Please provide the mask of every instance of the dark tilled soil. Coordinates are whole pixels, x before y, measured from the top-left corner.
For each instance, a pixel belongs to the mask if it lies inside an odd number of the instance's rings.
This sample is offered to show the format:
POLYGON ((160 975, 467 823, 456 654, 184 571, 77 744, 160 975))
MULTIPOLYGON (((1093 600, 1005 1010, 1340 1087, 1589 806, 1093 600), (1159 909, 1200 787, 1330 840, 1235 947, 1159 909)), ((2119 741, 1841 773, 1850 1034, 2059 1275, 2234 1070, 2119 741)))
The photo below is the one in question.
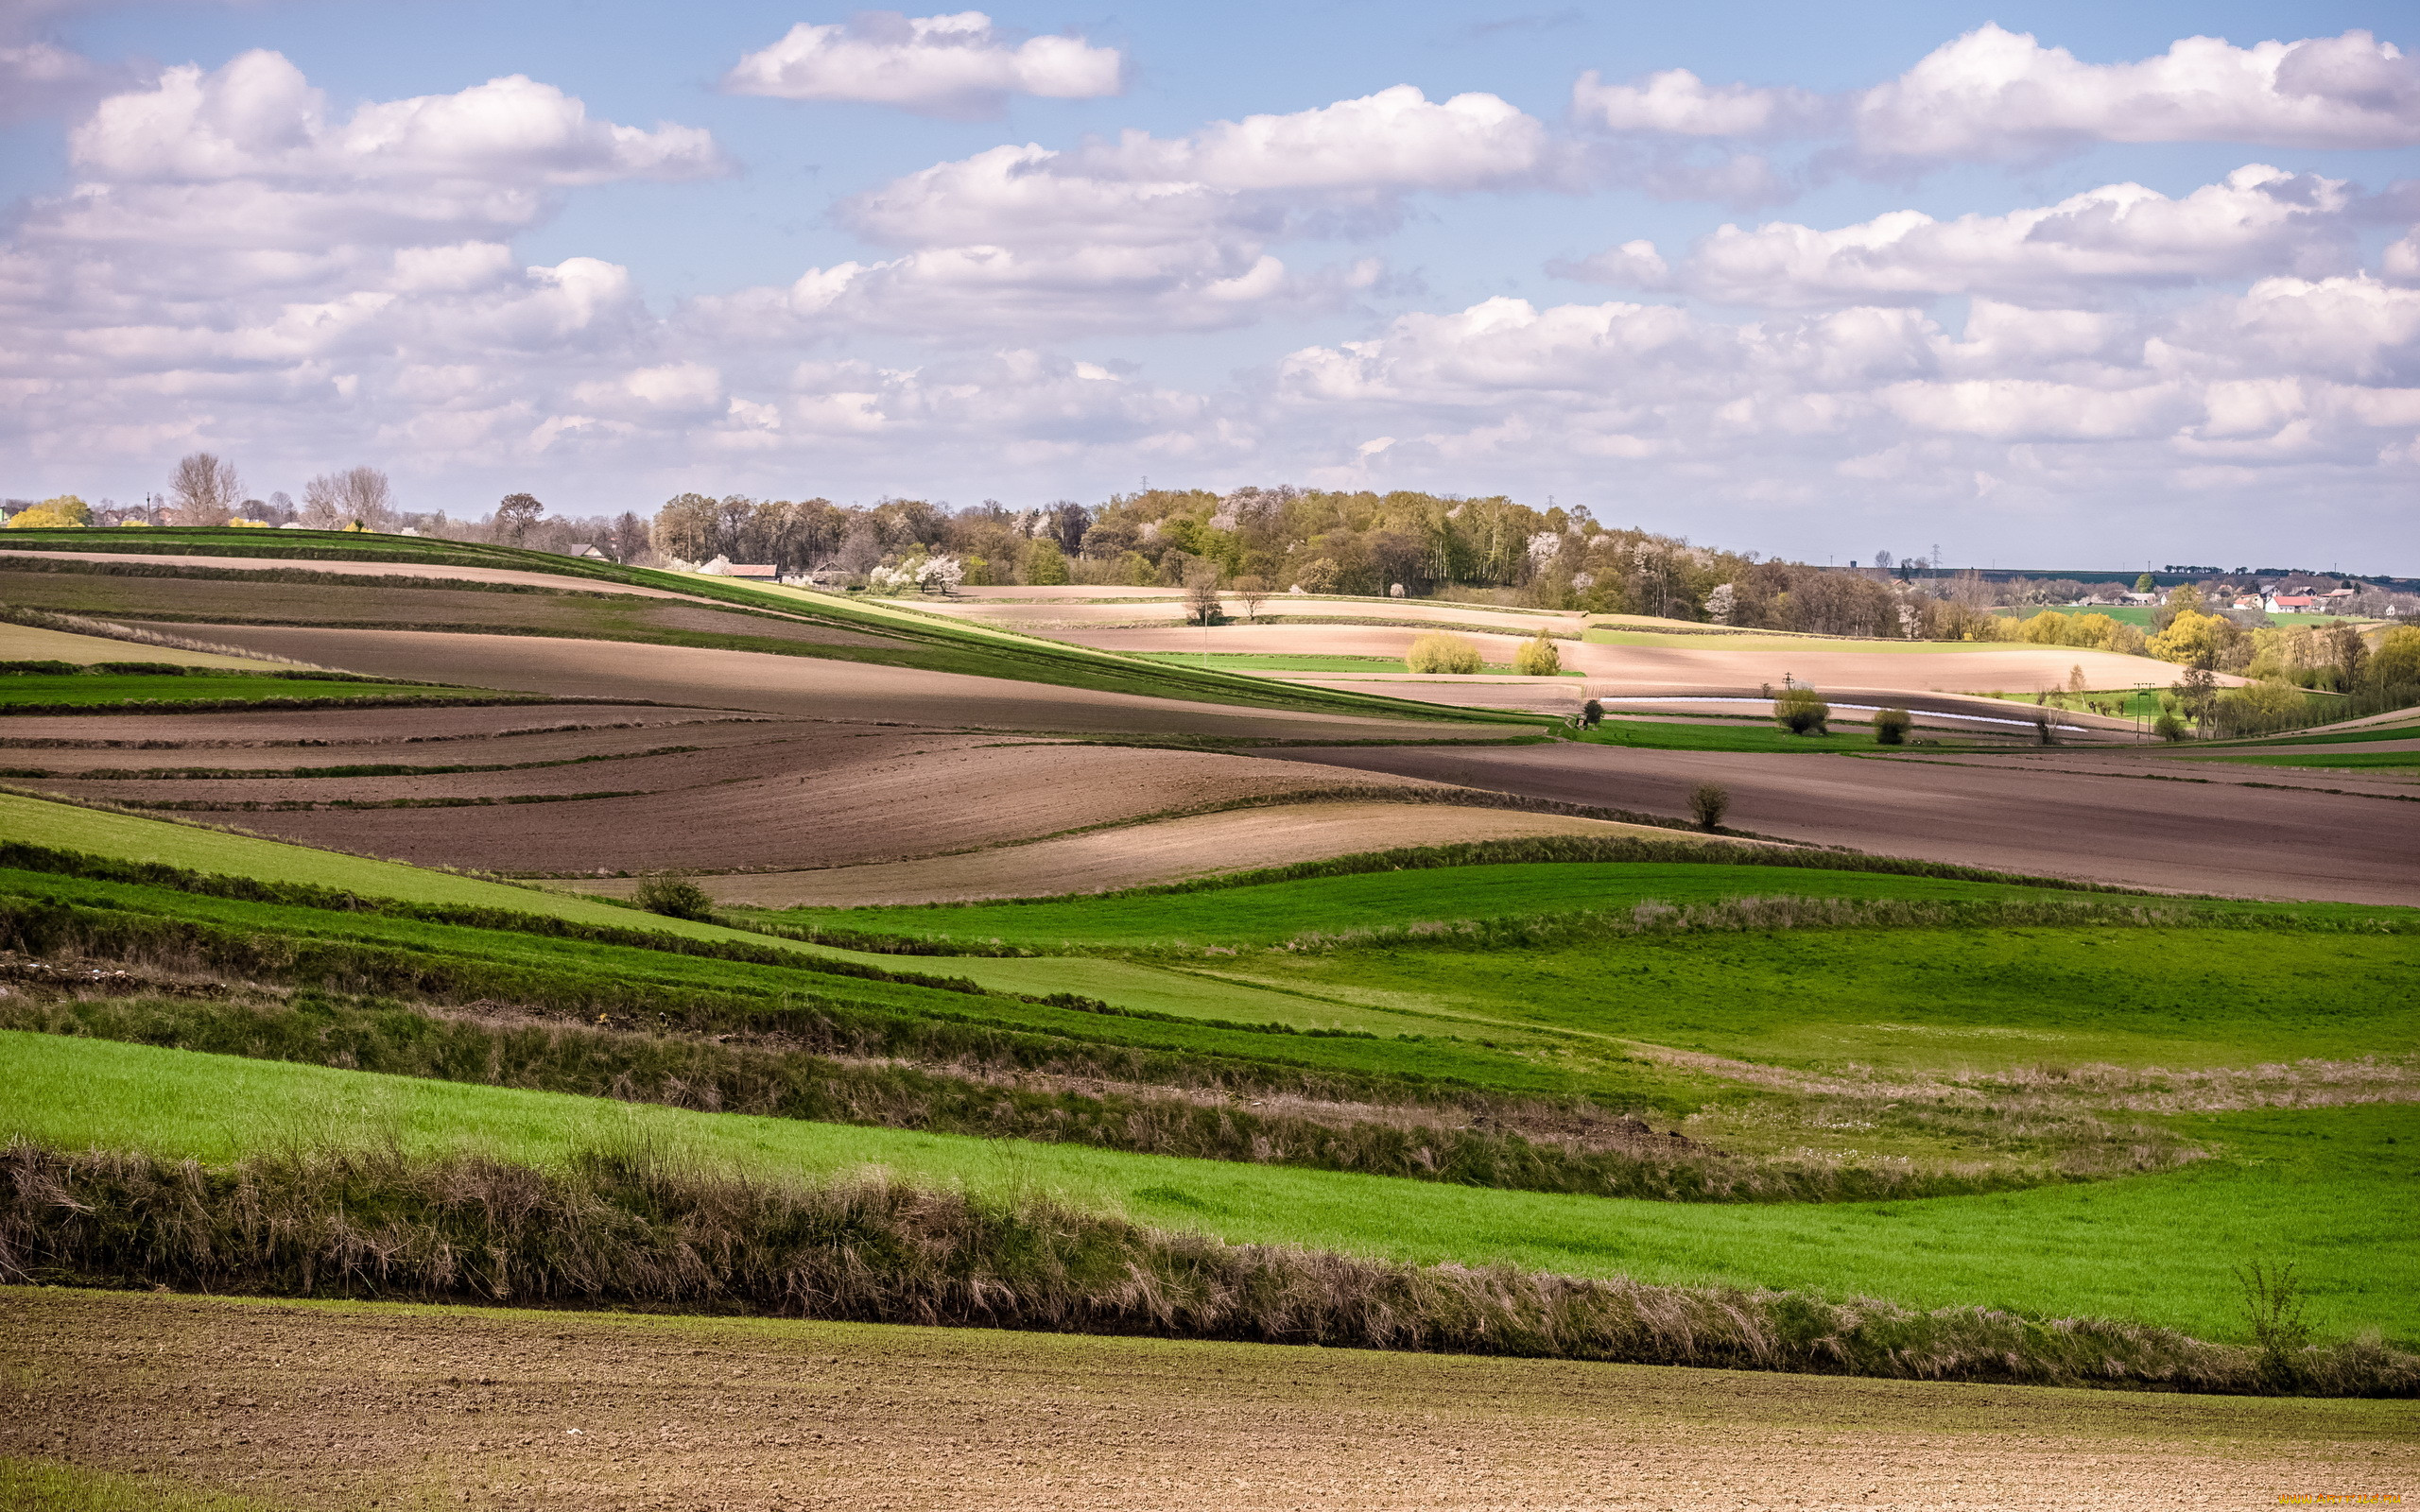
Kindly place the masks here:
POLYGON ((655 1508, 1816 1508, 1830 1507, 2249 1508, 2301 1495, 2420 1491, 2420 1413, 2411 1404, 2226 1399, 1992 1387, 908 1328, 242 1301, 8 1287, 0 1293, 0 1450, 107 1469, 159 1473, 293 1507, 655 1508))

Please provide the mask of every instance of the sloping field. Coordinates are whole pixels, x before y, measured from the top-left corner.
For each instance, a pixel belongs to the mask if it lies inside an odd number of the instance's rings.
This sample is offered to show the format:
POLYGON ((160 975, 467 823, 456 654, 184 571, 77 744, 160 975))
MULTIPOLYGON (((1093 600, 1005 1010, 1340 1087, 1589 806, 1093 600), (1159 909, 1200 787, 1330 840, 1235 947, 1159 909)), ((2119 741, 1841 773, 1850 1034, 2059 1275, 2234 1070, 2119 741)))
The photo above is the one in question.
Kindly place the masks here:
POLYGON ((839 867, 955 852, 1210 803, 1373 783, 1368 774, 1214 753, 1098 746, 998 745, 977 735, 786 729, 758 746, 523 770, 438 777, 261 781, 28 782, 78 797, 125 801, 136 792, 187 802, 496 799, 478 807, 354 808, 241 812, 215 816, 268 834, 421 864, 523 873, 839 867))
POLYGON ((213 556, 203 559, 182 554, 61 551, 11 552, 0 547, 0 571, 30 561, 63 560, 262 572, 307 571, 316 574, 381 578, 397 577, 517 585, 579 593, 608 592, 637 596, 673 598, 683 596, 666 590, 631 584, 603 585, 593 579, 546 572, 453 564, 440 565, 403 561, 323 559, 298 560, 272 557, 213 556))
MULTIPOLYGON (((911 903, 1108 890, 1399 847, 1443 845, 1548 834, 1670 836, 1669 831, 1561 816, 1449 805, 1342 801, 1251 809, 1158 821, 928 860, 700 879, 719 903, 770 907, 911 903)), ((628 896, 638 885, 620 879, 584 879, 567 885, 609 896, 628 896)), ((1338 771, 1327 775, 1350 781, 1369 775, 1338 771)))
POLYGON ((1713 781, 1733 795, 1727 825, 1754 833, 1875 852, 2030 873, 2229 896, 2409 904, 2420 882, 2420 805, 2354 796, 2030 770, 1982 759, 1952 764, 1919 758, 1771 755, 1560 745, 1496 748, 1305 748, 1273 755, 1557 799, 1684 816, 1694 787, 1713 781))
POLYGON ((0 622, 0 661, 52 661, 82 665, 118 662, 142 662, 178 665, 257 671, 274 669, 278 664, 251 659, 153 645, 9 623, 0 622))
POLYGON ((491 570, 503 582, 536 576, 541 587, 509 592, 479 584, 451 583, 412 576, 413 564, 337 564, 349 570, 335 582, 17 572, 0 571, 0 596, 48 608, 114 619, 153 622, 172 631, 180 625, 223 619, 272 624, 349 626, 356 627, 489 630, 622 640, 713 636, 767 644, 773 648, 838 647, 908 652, 907 641, 831 625, 742 611, 654 590, 622 592, 622 586, 491 570))
POLYGON ((1061 732, 1193 733, 1250 738, 1496 739, 1509 731, 1492 727, 1358 715, 1217 706, 1083 688, 813 658, 776 657, 689 646, 648 646, 509 636, 223 625, 196 633, 276 654, 327 659, 375 675, 410 677, 444 668, 452 679, 561 696, 631 698, 840 721, 1061 732))
POLYGON ((0 1451, 232 1488, 299 1509, 436 1504, 493 1508, 808 1507, 1388 1509, 1414 1512, 1508 1507, 2051 1506, 2087 1511, 2274 1505, 2318 1487, 2399 1487, 2420 1473, 2409 1404, 2188 1397, 1774 1376, 1736 1372, 862 1325, 226 1299, 11 1288, 0 1297, 0 1364, 27 1388, 26 1410, 0 1419, 0 1451))

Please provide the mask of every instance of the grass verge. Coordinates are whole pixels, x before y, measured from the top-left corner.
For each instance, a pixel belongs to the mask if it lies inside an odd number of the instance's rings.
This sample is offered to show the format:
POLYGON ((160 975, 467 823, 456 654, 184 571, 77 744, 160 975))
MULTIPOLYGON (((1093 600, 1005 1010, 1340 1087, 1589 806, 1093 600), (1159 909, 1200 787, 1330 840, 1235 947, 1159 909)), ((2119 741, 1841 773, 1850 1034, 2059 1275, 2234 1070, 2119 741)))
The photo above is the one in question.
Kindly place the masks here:
POLYGON ((2370 1343, 2294 1350, 2279 1361, 2156 1328, 2090 1319, 2035 1321, 1989 1309, 1911 1310, 1879 1302, 1728 1289, 1685 1289, 1495 1267, 1422 1266, 1167 1232, 1029 1196, 1002 1200, 869 1177, 817 1184, 705 1172, 644 1148, 579 1151, 554 1172, 476 1156, 418 1158, 392 1151, 293 1151, 214 1171, 138 1154, 80 1154, 17 1143, 0 1154, 0 1267, 42 1280, 255 1293, 651 1308, 1861 1375, 2210 1391, 2401 1396, 2420 1388, 2420 1360, 2370 1343))

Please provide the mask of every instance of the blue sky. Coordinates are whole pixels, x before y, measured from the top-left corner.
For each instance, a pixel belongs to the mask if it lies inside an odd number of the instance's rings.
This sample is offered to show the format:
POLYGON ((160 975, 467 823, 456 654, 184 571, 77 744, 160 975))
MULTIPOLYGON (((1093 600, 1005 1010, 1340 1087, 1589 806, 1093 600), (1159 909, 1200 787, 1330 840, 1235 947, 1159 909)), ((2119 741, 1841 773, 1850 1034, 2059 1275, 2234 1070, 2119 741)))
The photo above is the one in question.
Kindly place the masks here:
POLYGON ((33 3, 0 36, 0 67, 17 70, 0 185, 14 206, 0 264, 0 491, 140 497, 189 449, 229 455, 260 494, 356 462, 388 469, 406 505, 475 515, 520 488, 570 513, 650 507, 674 490, 1032 503, 1153 484, 1405 487, 1588 504, 1599 518, 1818 560, 1945 547, 1952 559, 2051 564, 2184 559, 2420 573, 2420 82, 2402 9, 2376 5, 1697 7, 1171 6, 1100 13, 1006 5, 933 28, 780 5, 33 3))

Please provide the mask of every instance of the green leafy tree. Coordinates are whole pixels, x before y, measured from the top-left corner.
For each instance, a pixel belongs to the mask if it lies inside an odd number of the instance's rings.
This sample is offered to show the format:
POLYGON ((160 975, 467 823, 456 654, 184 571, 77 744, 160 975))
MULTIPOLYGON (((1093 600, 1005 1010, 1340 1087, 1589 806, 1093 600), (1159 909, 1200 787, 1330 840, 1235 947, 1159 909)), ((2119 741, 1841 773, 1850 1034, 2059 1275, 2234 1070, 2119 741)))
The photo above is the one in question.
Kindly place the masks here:
POLYGON ((1056 541, 1038 538, 1031 542, 1027 550, 1024 566, 1024 576, 1027 584, 1034 586, 1060 586, 1069 582, 1068 564, 1063 551, 1056 541))

